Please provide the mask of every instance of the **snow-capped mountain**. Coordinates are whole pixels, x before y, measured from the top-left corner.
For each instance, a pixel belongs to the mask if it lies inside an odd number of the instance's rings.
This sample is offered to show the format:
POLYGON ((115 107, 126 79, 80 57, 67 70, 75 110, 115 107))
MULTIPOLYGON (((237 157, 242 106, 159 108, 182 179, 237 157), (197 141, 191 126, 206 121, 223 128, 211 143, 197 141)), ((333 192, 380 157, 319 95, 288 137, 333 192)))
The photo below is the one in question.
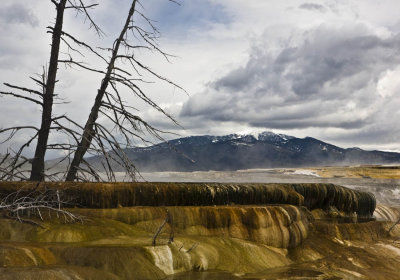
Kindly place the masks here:
MULTIPOLYGON (((400 154, 380 151, 365 151, 358 148, 344 149, 310 137, 302 138, 268 132, 248 134, 233 134, 222 136, 192 136, 173 140, 148 147, 141 147, 125 150, 129 157, 141 171, 189 171, 212 170, 232 170, 256 168, 291 167, 309 166, 363 164, 391 164, 400 163, 400 154)), ((97 157, 90 160, 96 162, 102 159, 97 157)))

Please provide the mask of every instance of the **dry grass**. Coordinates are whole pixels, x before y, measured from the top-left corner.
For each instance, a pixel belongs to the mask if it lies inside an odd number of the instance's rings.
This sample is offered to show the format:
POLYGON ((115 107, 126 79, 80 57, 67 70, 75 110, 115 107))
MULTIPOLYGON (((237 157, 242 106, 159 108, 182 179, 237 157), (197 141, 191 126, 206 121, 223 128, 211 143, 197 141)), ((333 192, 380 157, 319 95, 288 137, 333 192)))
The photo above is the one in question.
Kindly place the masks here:
POLYGON ((341 166, 339 167, 328 167, 312 168, 312 170, 316 172, 319 176, 327 178, 339 177, 348 178, 364 178, 387 179, 400 179, 400 166, 341 166))

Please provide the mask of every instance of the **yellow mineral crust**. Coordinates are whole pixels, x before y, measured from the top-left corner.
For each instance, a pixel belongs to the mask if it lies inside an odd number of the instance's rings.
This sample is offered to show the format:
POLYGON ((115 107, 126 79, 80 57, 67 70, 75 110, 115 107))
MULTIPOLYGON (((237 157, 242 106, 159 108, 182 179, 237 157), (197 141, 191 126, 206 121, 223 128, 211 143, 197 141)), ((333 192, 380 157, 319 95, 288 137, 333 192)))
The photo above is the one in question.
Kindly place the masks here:
MULTIPOLYGON (((162 183, 80 184, 64 184, 46 183, 43 188, 55 188, 62 191, 69 198, 76 196, 80 203, 79 207, 67 209, 82 218, 73 224, 43 213, 44 222, 32 215, 28 218, 42 224, 22 223, 4 217, 0 219, 0 279, 189 279, 313 279, 398 279, 398 268, 400 264, 400 226, 393 223, 400 216, 396 207, 385 205, 378 205, 375 210, 375 199, 371 194, 328 184, 190 184, 162 183), (154 235, 161 228, 153 247, 154 235), (175 238, 169 243, 172 232, 175 238), (372 213, 378 220, 372 221, 372 213), (204 274, 192 274, 199 271, 204 274)), ((20 183, 6 184, 1 182, 0 190, 5 194, 17 189, 20 183)), ((37 185, 24 185, 25 191, 37 185)))

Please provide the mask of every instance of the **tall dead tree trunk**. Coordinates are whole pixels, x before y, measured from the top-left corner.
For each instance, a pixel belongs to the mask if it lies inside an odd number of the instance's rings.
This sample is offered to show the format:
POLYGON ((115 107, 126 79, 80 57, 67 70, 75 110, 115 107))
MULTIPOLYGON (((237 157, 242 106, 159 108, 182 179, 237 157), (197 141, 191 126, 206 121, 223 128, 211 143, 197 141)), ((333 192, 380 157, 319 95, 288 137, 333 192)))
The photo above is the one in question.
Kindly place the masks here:
POLYGON ((111 76, 114 70, 115 62, 118 57, 119 49, 129 28, 132 18, 135 12, 135 8, 137 0, 133 0, 124 26, 117 40, 115 41, 110 60, 106 72, 96 96, 95 101, 87 121, 85 125, 81 140, 75 153, 66 176, 66 181, 74 181, 76 178, 80 163, 82 162, 83 158, 91 144, 93 138, 95 133, 94 129, 95 123, 98 117, 103 98, 106 93, 107 88, 110 82, 111 76))
POLYGON ((97 51, 84 42, 77 39, 72 35, 63 30, 64 13, 69 9, 74 11, 78 14, 83 14, 90 25, 89 29, 93 29, 100 37, 103 33, 94 21, 88 11, 98 5, 94 3, 89 4, 85 4, 83 0, 49 0, 56 8, 55 24, 47 27, 48 31, 52 35, 52 40, 50 52, 50 58, 47 69, 43 68, 43 73, 38 77, 30 77, 40 88, 40 90, 4 83, 5 86, 12 89, 12 91, 6 91, 0 90, 0 97, 7 96, 31 102, 32 103, 41 106, 42 110, 40 128, 33 125, 23 125, 0 128, 0 133, 1 139, 5 139, 1 144, 7 142, 12 143, 4 156, 0 156, 0 180, 20 180, 43 181, 44 179, 57 180, 62 172, 56 170, 52 170, 53 166, 45 167, 44 162, 47 150, 56 150, 66 152, 63 160, 68 159, 70 155, 74 152, 79 142, 81 132, 64 124, 66 123, 74 125, 80 129, 83 129, 65 114, 58 116, 53 116, 53 107, 56 103, 57 99, 55 92, 55 86, 57 82, 57 75, 60 55, 63 54, 67 56, 69 61, 73 61, 73 57, 70 52, 76 55, 85 56, 77 48, 81 47, 107 62, 97 51), (63 143, 52 143, 49 139, 50 133, 64 134, 69 138, 63 143), (14 150, 12 140, 16 139, 16 134, 21 134, 26 133, 19 139, 26 139, 25 143, 22 143, 17 150, 14 150), (35 141, 37 141, 35 152, 33 159, 29 159, 25 154, 27 149, 35 141), (67 52, 61 52, 61 47, 65 47, 67 52), (68 140, 74 139, 72 143, 68 140), (18 90, 20 93, 13 92, 18 90))
POLYGON ((54 1, 52 2, 56 5, 57 13, 56 20, 52 36, 51 52, 45 88, 45 92, 43 93, 42 116, 41 126, 38 133, 38 140, 32 164, 32 168, 30 178, 31 181, 42 181, 44 178, 44 161, 47 148, 48 139, 50 131, 50 127, 52 122, 52 113, 54 94, 58 66, 58 62, 63 23, 64 13, 67 1, 68 0, 62 0, 58 3, 54 1))

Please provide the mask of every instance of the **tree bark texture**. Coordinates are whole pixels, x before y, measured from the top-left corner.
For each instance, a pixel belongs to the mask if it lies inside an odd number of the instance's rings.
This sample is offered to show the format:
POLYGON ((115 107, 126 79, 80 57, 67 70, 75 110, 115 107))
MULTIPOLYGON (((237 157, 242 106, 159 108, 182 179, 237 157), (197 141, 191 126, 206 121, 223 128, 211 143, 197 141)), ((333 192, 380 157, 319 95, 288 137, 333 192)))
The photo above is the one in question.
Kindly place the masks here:
POLYGON ((38 135, 38 140, 32 165, 32 168, 30 178, 31 181, 42 181, 44 178, 44 163, 51 123, 52 123, 52 112, 54 93, 58 66, 58 62, 64 15, 65 7, 68 0, 61 0, 57 5, 57 13, 55 25, 53 30, 52 39, 51 52, 49 64, 48 73, 43 100, 43 106, 41 126, 38 135))

